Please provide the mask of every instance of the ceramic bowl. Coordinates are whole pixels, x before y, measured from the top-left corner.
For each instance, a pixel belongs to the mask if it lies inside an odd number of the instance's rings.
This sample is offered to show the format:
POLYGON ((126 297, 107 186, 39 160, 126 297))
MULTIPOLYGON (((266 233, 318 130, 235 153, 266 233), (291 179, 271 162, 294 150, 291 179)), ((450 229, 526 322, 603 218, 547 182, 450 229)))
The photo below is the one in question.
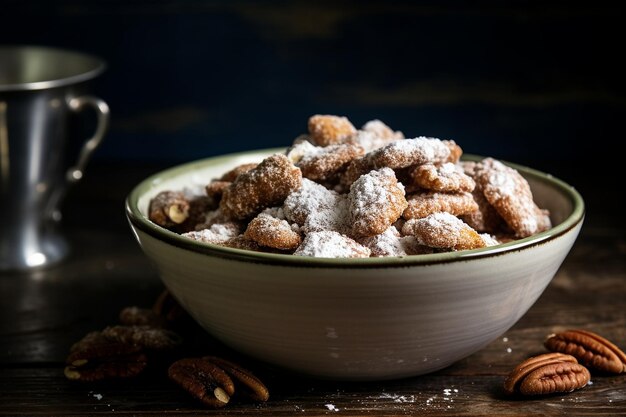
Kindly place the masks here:
POLYGON ((227 170, 241 163, 258 161, 281 149, 268 149, 201 160, 171 168, 147 178, 133 189, 126 200, 126 213, 133 231, 143 251, 153 262, 166 286, 188 312, 213 336, 240 352, 272 365, 316 377, 346 380, 380 380, 420 375, 436 371, 472 354, 500 336, 521 318, 544 291, 573 245, 583 223, 584 205, 582 198, 572 187, 549 175, 510 163, 528 179, 538 205, 550 210, 554 228, 534 236, 494 247, 465 251, 400 257, 355 259, 324 259, 245 251, 192 241, 155 225, 146 216, 150 198, 162 190, 182 188, 191 184, 201 187, 227 170))

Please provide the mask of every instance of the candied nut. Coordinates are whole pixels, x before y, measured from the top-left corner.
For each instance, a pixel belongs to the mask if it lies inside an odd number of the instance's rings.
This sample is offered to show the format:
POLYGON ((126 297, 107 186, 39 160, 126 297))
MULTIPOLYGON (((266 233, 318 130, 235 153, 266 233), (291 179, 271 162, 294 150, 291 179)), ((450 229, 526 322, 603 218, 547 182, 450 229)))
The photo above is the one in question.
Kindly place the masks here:
POLYGON ((369 152, 362 157, 355 159, 349 163, 341 179, 341 183, 346 186, 357 180, 360 176, 367 173, 372 170, 386 167, 394 169, 405 168, 413 165, 434 164, 440 164, 448 161, 451 155, 451 150, 446 141, 442 141, 434 138, 418 137, 418 138, 399 140, 392 142, 387 145, 369 152))
POLYGON ((352 123, 345 117, 330 115, 314 115, 309 118, 308 123, 308 129, 311 140, 318 146, 326 146, 341 143, 348 138, 355 134, 356 130, 352 123))
POLYGON ((167 228, 171 228, 184 222, 189 216, 189 201, 183 192, 173 191, 162 191, 150 200, 149 209, 149 219, 158 225, 167 228))
POLYGON ((300 236, 287 221, 272 216, 266 212, 262 212, 251 220, 244 234, 244 236, 258 243, 259 245, 282 250, 295 250, 300 244, 302 240, 300 236))
POLYGON ((64 374, 68 379, 88 382, 112 378, 124 378, 136 376, 144 370, 147 364, 147 359, 140 346, 127 344, 107 338, 100 332, 91 332, 71 347, 70 352, 66 360, 67 365, 64 370, 64 374))
POLYGON ((474 180, 463 172, 461 168, 452 163, 445 163, 439 166, 432 164, 419 165, 413 168, 410 173, 414 184, 424 189, 441 192, 471 192, 475 186, 474 180))
POLYGON ((404 188, 396 179, 394 171, 389 168, 383 168, 362 176, 351 185, 348 197, 350 205, 350 211, 352 222, 352 235, 361 237, 374 236, 382 233, 398 219, 407 206, 404 188))
POLYGON ((228 216, 239 220, 247 219, 257 214, 265 208, 281 205, 287 196, 292 192, 300 188, 302 181, 301 171, 291 163, 285 155, 275 154, 263 160, 257 167, 239 175, 224 192, 220 204, 220 209, 228 216))
POLYGON ((507 394, 519 393, 523 395, 541 395, 570 392, 583 387, 590 381, 589 371, 583 366, 579 364, 574 356, 558 353, 547 353, 527 359, 521 363, 509 374, 504 383, 504 389, 507 394))
POLYGON ((225 406, 229 402, 235 391, 234 383, 227 373, 214 363, 201 358, 186 358, 175 362, 168 368, 168 376, 175 382, 193 396, 209 407, 214 408, 220 408, 225 406))
POLYGON ((434 213, 445 212, 455 216, 471 213, 478 209, 478 206, 469 192, 450 193, 432 192, 415 193, 409 196, 407 200, 407 206, 402 215, 407 220, 411 219, 424 218, 434 213))
POLYGON ((155 328, 148 326, 133 326, 118 325, 106 327, 101 334, 108 339, 122 343, 136 345, 146 349, 155 350, 167 350, 172 349, 180 345, 182 341, 179 335, 172 331, 160 328, 155 328))
POLYGON ((486 246, 484 239, 472 228, 456 217, 448 213, 442 212, 432 214, 424 218, 408 220, 403 226, 402 230, 403 234, 415 236, 421 244, 436 248, 444 249, 461 250, 481 248, 486 246))
POLYGON ((216 365, 226 372, 230 376, 234 383, 236 392, 236 395, 241 395, 254 401, 259 401, 266 402, 269 398, 269 391, 265 384, 248 370, 234 363, 222 358, 211 356, 205 356, 203 359, 216 365))
POLYGON ((332 145, 325 147, 310 147, 314 148, 309 152, 304 154, 296 164, 301 169, 303 177, 319 182, 325 182, 334 181, 347 165, 348 163, 364 154, 364 150, 360 146, 349 143, 344 144, 332 145))
POLYGON ((483 190, 485 197, 520 239, 551 228, 550 220, 546 211, 542 210, 535 204, 529 184, 523 176, 516 170, 507 166, 500 162, 491 158, 485 158, 476 168, 475 180, 483 190))
POLYGON ((602 372, 617 374, 626 372, 626 354, 613 343, 598 334, 588 331, 577 329, 549 335, 544 342, 545 347, 551 351, 564 353, 576 357, 582 364, 586 366, 602 372))
POLYGON ((393 142, 366 155, 373 167, 403 168, 413 165, 421 165, 429 163, 434 164, 446 162, 450 156, 451 152, 446 142, 435 138, 419 137, 418 138, 401 140, 393 142))

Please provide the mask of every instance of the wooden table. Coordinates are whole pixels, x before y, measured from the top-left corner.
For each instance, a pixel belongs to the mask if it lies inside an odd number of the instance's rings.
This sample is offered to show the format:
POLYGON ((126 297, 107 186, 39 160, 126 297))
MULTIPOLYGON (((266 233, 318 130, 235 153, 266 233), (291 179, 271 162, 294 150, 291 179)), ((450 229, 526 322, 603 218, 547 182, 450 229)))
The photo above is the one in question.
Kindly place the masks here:
MULTIPOLYGON (((167 379, 164 366, 156 366, 135 379, 97 383, 78 383, 67 380, 63 374, 64 361, 71 345, 86 333, 117 322, 119 309, 132 305, 149 307, 163 288, 155 271, 134 240, 123 216, 123 198, 134 183, 152 171, 146 168, 118 167, 114 169, 96 169, 72 194, 66 205, 66 226, 74 251, 66 262, 48 270, 24 274, 3 273, 0 278, 0 415, 134 415, 249 415, 431 415, 435 416, 528 415, 626 415, 626 376, 592 376, 592 384, 574 393, 524 400, 506 398, 501 391, 504 378, 515 365, 529 356, 543 352, 542 342, 547 333, 568 328, 582 328, 594 330, 626 349, 626 241, 623 228, 606 228, 606 214, 592 209, 605 197, 602 192, 586 197, 589 214, 580 237, 551 284, 533 307, 514 327, 480 351, 448 368, 430 375, 388 382, 354 383, 313 380, 293 375, 241 358, 270 387, 271 399, 264 404, 234 403, 220 410, 207 410, 167 379)), ((203 354, 236 355, 202 332, 197 332, 190 349, 203 354)))

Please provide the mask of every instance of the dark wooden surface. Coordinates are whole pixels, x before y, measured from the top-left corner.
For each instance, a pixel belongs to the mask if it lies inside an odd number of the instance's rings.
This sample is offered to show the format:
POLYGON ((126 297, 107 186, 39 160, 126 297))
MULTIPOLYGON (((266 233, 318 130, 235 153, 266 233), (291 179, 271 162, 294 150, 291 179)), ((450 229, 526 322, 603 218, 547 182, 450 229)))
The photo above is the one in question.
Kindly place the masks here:
POLYGON ((272 398, 265 404, 234 403, 221 410, 206 410, 166 378, 164 364, 155 365, 137 379, 90 384, 67 381, 63 375, 63 365, 70 346, 87 332, 115 323, 120 309, 128 305, 150 306, 162 289, 158 276, 134 240, 123 216, 123 198, 132 185, 152 171, 128 167, 94 170, 72 194, 66 204, 66 226, 74 251, 66 262, 49 270, 25 274, 3 273, 0 277, 0 415, 134 415, 250 415, 461 415, 465 416, 520 415, 626 415, 626 376, 592 376, 592 384, 574 393, 524 400, 505 398, 501 389, 504 378, 513 367, 528 356, 543 352, 542 341, 552 331, 573 327, 594 330, 626 349, 626 241, 622 227, 606 227, 607 218, 595 208, 603 195, 589 195, 589 214, 580 237, 551 284, 530 311, 510 330, 476 354, 434 374, 395 381, 364 383, 318 381, 290 374, 238 356, 197 329, 190 329, 189 353, 222 355, 239 360, 256 372, 269 386, 272 398))

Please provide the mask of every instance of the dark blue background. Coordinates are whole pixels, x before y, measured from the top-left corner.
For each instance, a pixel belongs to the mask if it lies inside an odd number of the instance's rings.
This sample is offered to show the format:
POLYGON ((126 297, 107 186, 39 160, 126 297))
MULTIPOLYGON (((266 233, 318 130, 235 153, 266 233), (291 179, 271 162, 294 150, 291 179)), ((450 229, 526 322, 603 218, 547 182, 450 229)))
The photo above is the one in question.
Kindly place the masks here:
POLYGON ((148 1, 10 0, 1 8, 0 43, 56 46, 96 54, 108 61, 108 70, 97 82, 95 91, 111 105, 113 127, 96 155, 97 160, 174 163, 235 151, 285 145, 306 129, 306 119, 313 113, 330 113, 348 116, 357 126, 372 118, 379 118, 410 136, 425 135, 456 140, 468 153, 489 155, 517 162, 538 164, 541 169, 563 161, 580 164, 622 160, 613 147, 623 139, 622 124, 626 104, 623 85, 624 15, 619 9, 597 2, 479 2, 421 1, 417 2, 207 1, 148 1))

